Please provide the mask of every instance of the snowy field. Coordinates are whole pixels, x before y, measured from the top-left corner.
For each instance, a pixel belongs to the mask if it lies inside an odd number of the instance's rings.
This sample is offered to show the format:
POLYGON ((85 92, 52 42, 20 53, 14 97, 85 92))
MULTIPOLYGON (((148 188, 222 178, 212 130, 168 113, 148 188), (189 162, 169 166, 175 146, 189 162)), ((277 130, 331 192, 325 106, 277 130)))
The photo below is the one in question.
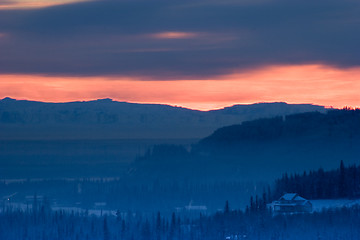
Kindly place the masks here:
POLYGON ((360 199, 323 199, 321 200, 310 200, 313 206, 313 211, 315 212, 319 212, 324 209, 332 209, 336 208, 349 207, 356 205, 360 205, 360 199))
MULTIPOLYGON (((313 206, 313 212, 319 212, 323 210, 332 209, 337 209, 345 207, 348 208, 356 205, 360 205, 360 199, 323 199, 321 200, 310 200, 313 206)), ((103 215, 111 215, 116 216, 117 210, 101 209, 101 207, 97 206, 93 209, 85 209, 80 207, 60 206, 55 204, 50 208, 55 211, 62 210, 71 213, 71 212, 83 214, 88 215, 102 216, 103 215)), ((4 206, 9 207, 13 209, 21 209, 25 211, 32 208, 32 204, 18 203, 13 202, 11 203, 5 201, 0 205, 4 206)), ((127 213, 121 212, 122 216, 127 213)), ((1 208, 0 211, 1 211, 5 208, 1 208)))
MULTIPOLYGON (((68 213, 75 212, 73 213, 78 213, 81 215, 90 215, 101 216, 106 215, 110 216, 111 215, 116 216, 116 210, 100 209, 85 209, 78 207, 58 206, 51 206, 52 211, 57 211, 62 210, 68 213)), ((32 208, 32 204, 16 203, 8 203, 4 204, 3 202, 2 206, 4 207, 0 208, 0 212, 4 210, 6 208, 23 210, 24 211, 31 210, 32 208)), ((127 213, 121 213, 123 215, 127 213)))

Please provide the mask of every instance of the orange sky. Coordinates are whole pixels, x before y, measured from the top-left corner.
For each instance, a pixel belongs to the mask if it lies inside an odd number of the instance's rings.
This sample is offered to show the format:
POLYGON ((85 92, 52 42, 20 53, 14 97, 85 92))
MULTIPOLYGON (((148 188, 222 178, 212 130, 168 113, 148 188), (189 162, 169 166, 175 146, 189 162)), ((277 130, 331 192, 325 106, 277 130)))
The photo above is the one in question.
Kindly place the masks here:
POLYGON ((84 100, 91 100, 101 98, 111 98, 115 100, 122 101, 145 103, 158 103, 182 106, 194 109, 207 110, 237 104, 245 104, 257 102, 265 102, 284 101, 290 103, 310 103, 341 108, 345 106, 360 107, 360 97, 359 93, 360 85, 360 68, 340 69, 322 65, 297 65, 295 66, 273 66, 241 73, 234 73, 206 80, 186 79, 167 81, 141 80, 141 78, 119 77, 61 77, 26 75, 0 75, 0 98, 7 97, 42 101, 57 102, 84 100))

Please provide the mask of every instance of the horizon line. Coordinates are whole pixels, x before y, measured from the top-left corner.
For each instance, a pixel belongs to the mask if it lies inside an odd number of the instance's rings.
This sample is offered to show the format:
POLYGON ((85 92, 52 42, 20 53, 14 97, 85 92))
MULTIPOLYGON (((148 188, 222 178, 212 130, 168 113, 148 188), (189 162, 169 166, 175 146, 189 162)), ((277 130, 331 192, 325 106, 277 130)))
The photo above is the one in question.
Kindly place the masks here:
POLYGON ((310 105, 315 106, 324 107, 324 109, 342 109, 347 108, 356 109, 355 107, 343 106, 342 108, 338 108, 331 106, 322 105, 311 103, 301 102, 303 103, 291 103, 284 101, 262 101, 250 103, 234 103, 230 105, 225 105, 221 107, 217 108, 206 109, 206 110, 202 109, 198 109, 189 107, 179 104, 162 103, 154 102, 141 102, 123 101, 115 99, 109 97, 86 100, 61 101, 46 101, 27 99, 23 99, 6 96, 0 99, 0 103, 5 100, 22 101, 42 103, 53 104, 57 104, 80 103, 88 103, 92 102, 101 101, 105 102, 105 101, 117 103, 139 104, 144 105, 157 105, 170 106, 170 107, 186 109, 195 111, 206 112, 220 110, 237 106, 248 106, 260 104, 275 104, 298 105, 310 105))

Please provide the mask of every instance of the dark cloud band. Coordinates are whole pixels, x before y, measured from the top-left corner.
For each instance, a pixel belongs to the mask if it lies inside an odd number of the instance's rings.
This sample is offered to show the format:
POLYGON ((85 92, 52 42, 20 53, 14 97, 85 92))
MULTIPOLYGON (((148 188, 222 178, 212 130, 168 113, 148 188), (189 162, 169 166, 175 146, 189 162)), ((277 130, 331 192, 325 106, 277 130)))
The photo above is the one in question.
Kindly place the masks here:
POLYGON ((360 30, 360 2, 350 0, 342 1, 328 0, 312 1, 308 0, 300 1, 223 1, 219 0, 209 1, 126 1, 122 0, 118 1, 102 0, 40 9, 24 10, 1 10, 0 15, 0 37, 0 51, 0 73, 36 73, 60 75, 134 75, 149 76, 156 79, 190 77, 205 78, 211 75, 228 73, 234 69, 246 69, 275 64, 299 64, 319 62, 340 67, 360 66, 360 30))

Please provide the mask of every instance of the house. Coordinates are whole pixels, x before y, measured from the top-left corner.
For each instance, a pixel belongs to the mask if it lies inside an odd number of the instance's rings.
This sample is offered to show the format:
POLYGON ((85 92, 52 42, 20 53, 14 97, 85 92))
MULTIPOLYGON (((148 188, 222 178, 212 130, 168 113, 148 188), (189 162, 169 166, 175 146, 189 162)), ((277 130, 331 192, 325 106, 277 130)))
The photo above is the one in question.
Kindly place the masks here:
POLYGON ((191 200, 188 206, 185 206, 185 210, 188 211, 193 211, 204 212, 204 214, 207 210, 207 207, 203 205, 192 205, 193 201, 191 200))
POLYGON ((200 214, 206 215, 208 210, 207 206, 203 205, 192 205, 193 201, 190 201, 189 205, 182 207, 178 207, 176 208, 176 212, 179 214, 184 214, 187 216, 197 216, 200 214))
POLYGON ((285 193, 280 199, 269 204, 268 203, 268 208, 270 208, 273 212, 275 214, 281 213, 285 214, 300 213, 308 213, 312 212, 312 203, 308 200, 300 196, 296 193, 285 193))

